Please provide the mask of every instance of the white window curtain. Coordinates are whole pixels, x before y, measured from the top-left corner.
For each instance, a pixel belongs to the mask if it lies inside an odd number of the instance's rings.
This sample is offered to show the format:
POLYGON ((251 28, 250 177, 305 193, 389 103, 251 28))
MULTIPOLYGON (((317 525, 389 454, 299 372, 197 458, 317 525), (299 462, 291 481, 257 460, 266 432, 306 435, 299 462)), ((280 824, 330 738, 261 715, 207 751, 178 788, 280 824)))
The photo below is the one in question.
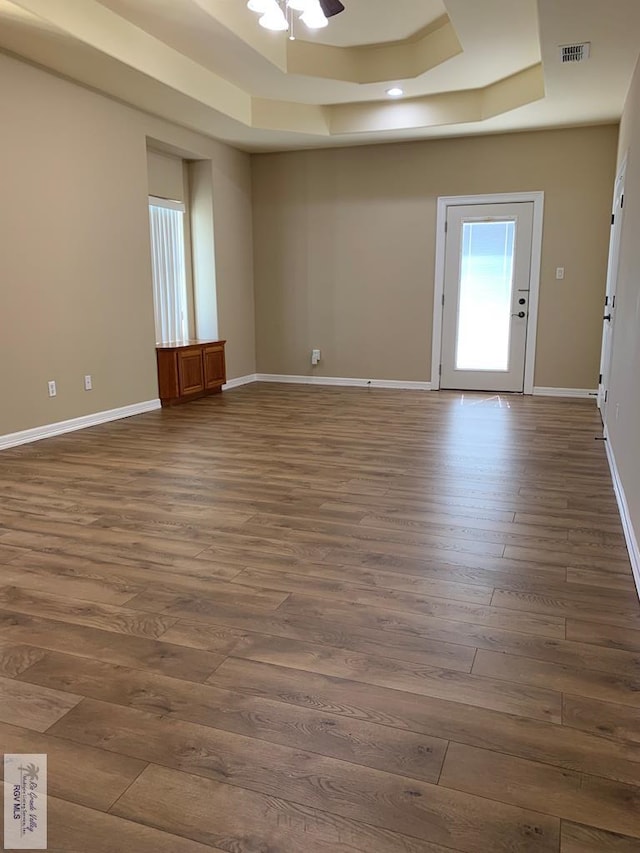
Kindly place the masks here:
POLYGON ((149 204, 153 284, 156 336, 156 342, 164 344, 188 339, 189 333, 185 262, 184 224, 184 205, 181 203, 150 197, 149 204))

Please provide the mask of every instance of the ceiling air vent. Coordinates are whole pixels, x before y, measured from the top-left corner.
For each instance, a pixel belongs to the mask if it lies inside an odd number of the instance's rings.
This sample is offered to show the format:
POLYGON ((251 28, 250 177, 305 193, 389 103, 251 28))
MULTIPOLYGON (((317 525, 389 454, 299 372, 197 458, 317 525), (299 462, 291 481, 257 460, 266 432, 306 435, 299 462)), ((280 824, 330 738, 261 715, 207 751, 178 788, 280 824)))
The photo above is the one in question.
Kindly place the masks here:
POLYGON ((560 55, 562 64, 584 62, 590 57, 590 42, 584 42, 560 46, 560 55))

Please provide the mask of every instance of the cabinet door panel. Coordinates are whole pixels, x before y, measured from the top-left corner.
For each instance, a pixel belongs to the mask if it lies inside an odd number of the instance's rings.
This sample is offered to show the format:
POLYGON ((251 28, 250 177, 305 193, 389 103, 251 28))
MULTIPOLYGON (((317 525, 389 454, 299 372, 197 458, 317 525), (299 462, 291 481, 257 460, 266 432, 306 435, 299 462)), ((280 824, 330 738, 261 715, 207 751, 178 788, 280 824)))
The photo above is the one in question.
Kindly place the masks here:
POLYGON ((180 389, 180 394, 185 395, 199 392, 204 390, 202 354, 200 349, 190 349, 178 353, 178 362, 180 389))
POLYGON ((163 402, 178 398, 180 393, 179 388, 178 363, 177 355, 174 351, 170 351, 159 349, 157 353, 159 396, 163 402))
POLYGON ((205 387, 208 389, 221 386, 226 380, 224 348, 220 346, 213 346, 204 348, 204 367, 205 387))

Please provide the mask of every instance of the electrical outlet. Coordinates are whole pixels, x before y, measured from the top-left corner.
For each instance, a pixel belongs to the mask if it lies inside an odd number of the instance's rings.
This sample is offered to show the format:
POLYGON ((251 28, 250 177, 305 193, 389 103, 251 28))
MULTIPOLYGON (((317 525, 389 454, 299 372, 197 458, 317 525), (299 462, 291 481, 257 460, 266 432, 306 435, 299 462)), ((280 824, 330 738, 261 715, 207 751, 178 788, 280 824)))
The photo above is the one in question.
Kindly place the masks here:
POLYGON ((85 375, 84 378, 84 391, 88 391, 92 390, 92 376, 90 375, 85 375))
POLYGON ((55 397, 57 394, 56 382, 53 380, 49 381, 48 382, 48 391, 49 397, 55 397))
POLYGON ((311 361, 312 365, 317 365, 319 362, 321 358, 321 353, 320 349, 314 349, 312 350, 312 354, 311 361))
POLYGON ((563 267, 557 267, 556 270, 556 279, 559 280, 563 280, 565 276, 565 268, 563 267))

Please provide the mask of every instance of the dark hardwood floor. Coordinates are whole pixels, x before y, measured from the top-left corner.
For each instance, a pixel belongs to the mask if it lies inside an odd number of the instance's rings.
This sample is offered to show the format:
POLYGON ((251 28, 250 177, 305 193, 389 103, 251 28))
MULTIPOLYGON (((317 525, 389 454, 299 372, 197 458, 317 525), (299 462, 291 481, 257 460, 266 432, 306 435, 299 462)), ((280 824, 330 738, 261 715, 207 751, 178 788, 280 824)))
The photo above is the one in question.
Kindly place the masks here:
POLYGON ((0 741, 3 751, 49 754, 49 850, 59 853, 513 853, 638 853, 640 849, 640 613, 602 441, 599 416, 592 401, 256 384, 196 402, 0 453, 0 741))

